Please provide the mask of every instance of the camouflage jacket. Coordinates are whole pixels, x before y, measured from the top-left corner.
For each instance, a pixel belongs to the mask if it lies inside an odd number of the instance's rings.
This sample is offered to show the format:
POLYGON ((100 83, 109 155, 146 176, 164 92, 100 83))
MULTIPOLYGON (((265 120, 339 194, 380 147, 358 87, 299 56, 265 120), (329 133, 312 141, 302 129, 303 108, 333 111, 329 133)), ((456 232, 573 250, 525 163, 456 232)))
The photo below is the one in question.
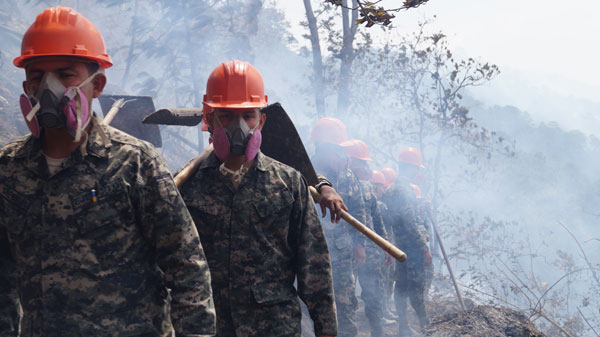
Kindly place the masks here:
MULTIPOLYGON (((349 213, 362 223, 366 225, 367 221, 367 214, 364 198, 362 194, 362 188, 359 181, 349 168, 338 172, 319 172, 329 179, 333 187, 342 198, 349 211, 349 213)), ((338 224, 332 223, 329 217, 325 217, 322 221, 327 237, 335 241, 337 246, 346 245, 352 248, 358 244, 365 245, 366 239, 361 233, 345 221, 341 220, 338 224)))
MULTIPOLYGON (((9 144, 0 150, 0 247, 10 247, 9 253, 2 250, 1 263, 17 273, 19 295, 24 314, 21 326, 23 336, 120 336, 131 335, 166 336, 174 328, 179 336, 213 334, 215 330, 215 316, 210 286, 210 275, 196 229, 163 160, 149 144, 95 121, 86 146, 87 154, 84 158, 78 149, 73 151, 54 175, 50 175, 41 147, 41 142, 30 135, 9 144), (103 142, 101 131, 108 137, 103 142)), ((0 287, 0 300, 10 291, 10 285, 3 283, 0 287)))
MULTIPOLYGON (((0 288, 8 290, 0 293, 0 336, 18 336, 19 323, 20 317, 20 307, 16 285, 17 283, 16 270, 9 265, 9 259, 0 259, 0 288)), ((8 245, 0 245, 0 256, 10 256, 10 251, 8 245)))
POLYGON ((418 221, 420 225, 420 229, 426 237, 428 241, 432 241, 433 230, 431 224, 431 208, 430 210, 431 205, 428 200, 418 199, 418 204, 416 208, 418 221))
POLYGON ((336 335, 336 319, 330 262, 327 246, 315 207, 304 179, 298 171, 260 153, 236 189, 228 176, 224 176, 219 169, 220 162, 213 152, 201 165, 195 174, 179 189, 197 226, 210 268, 217 315, 217 334, 222 329, 235 330, 238 336, 300 336, 300 309, 298 303, 298 296, 307 304, 316 334, 336 335), (297 290, 293 285, 297 278, 297 290))
MULTIPOLYGON (((368 181, 360 181, 365 204, 366 214, 367 221, 366 224, 369 228, 373 230, 382 237, 387 240, 388 236, 386 228, 385 229, 383 218, 378 205, 378 201, 372 184, 368 181)), ((377 246, 372 242, 368 240, 367 245, 377 246)))
POLYGON ((399 177, 394 184, 393 184, 385 191, 382 199, 388 208, 388 217, 394 232, 395 240, 396 245, 407 254, 407 264, 414 264, 422 267, 423 257, 428 248, 423 232, 417 218, 416 210, 417 202, 413 192, 408 182, 399 177))
POLYGON ((388 238, 392 243, 394 240, 394 233, 393 228, 391 225, 391 220, 389 216, 389 213, 387 205, 382 201, 381 200, 377 200, 377 206, 378 210, 382 217, 382 220, 384 224, 388 238))

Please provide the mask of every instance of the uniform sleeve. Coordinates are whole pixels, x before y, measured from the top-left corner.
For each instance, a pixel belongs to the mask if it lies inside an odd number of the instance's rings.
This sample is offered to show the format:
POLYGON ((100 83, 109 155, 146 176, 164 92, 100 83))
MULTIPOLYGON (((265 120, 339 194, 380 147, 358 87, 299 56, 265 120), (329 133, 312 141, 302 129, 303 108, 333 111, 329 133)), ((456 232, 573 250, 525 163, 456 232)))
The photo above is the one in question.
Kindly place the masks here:
POLYGON ((215 323, 216 319, 210 284, 210 277, 208 265, 199 238, 198 232, 186 207, 162 158, 157 156, 148 159, 144 165, 139 180, 144 184, 140 187, 141 223, 146 237, 154 246, 157 266, 164 272, 165 285, 171 290, 171 318, 177 336, 213 335, 216 331, 215 323))
POLYGON ((290 228, 294 229, 290 234, 291 238, 296 238, 296 271, 299 296, 307 306, 314 324, 315 335, 337 335, 337 325, 330 260, 328 248, 313 200, 309 196, 307 185, 304 179, 299 177, 294 193, 295 200, 290 220, 290 228))
MULTIPOLYGON (((367 211, 362 193, 362 188, 360 183, 352 174, 352 178, 349 181, 348 189, 342 193, 338 192, 342 197, 345 202, 350 214, 363 224, 367 226, 367 218, 366 213, 367 211)), ((350 227, 350 231, 354 246, 359 245, 365 245, 367 239, 365 236, 349 224, 345 224, 350 227)))
POLYGON ((321 174, 317 174, 318 184, 319 185, 323 185, 330 186, 332 187, 333 185, 330 180, 328 180, 325 176, 321 174))
POLYGON ((11 256, 6 231, 0 228, 0 337, 18 336, 19 316, 19 302, 16 287, 17 281, 15 263, 11 256))
POLYGON ((378 234, 382 237, 387 240, 389 240, 389 236, 384 225, 384 221, 379 207, 377 199, 374 197, 372 198, 371 209, 373 222, 375 231, 378 234))
MULTIPOLYGON (((405 237, 410 238, 409 241, 415 244, 416 247, 424 252, 427 250, 427 244, 425 238, 420 231, 416 216, 416 201, 413 194, 407 190, 403 190, 395 186, 393 186, 384 193, 384 201, 388 207, 389 218, 393 226, 396 238, 401 237, 405 237)), ((401 246, 397 248, 403 249, 401 246)))

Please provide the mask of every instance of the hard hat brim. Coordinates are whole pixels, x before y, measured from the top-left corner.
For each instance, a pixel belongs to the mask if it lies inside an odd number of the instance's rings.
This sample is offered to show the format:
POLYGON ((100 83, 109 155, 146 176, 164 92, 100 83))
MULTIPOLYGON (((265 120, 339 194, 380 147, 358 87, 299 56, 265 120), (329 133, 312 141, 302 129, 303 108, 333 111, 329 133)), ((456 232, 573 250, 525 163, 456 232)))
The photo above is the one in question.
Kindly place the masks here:
POLYGON ((19 68, 24 68, 30 63, 42 58, 51 57, 63 57, 71 59, 80 59, 84 60, 97 62, 102 68, 106 69, 112 66, 112 59, 108 55, 103 58, 84 55, 76 55, 63 53, 59 53, 53 54, 47 53, 45 54, 36 54, 24 55, 17 57, 12 61, 14 65, 19 68))
POLYGON ((223 103, 216 103, 204 102, 204 106, 205 105, 213 109, 218 108, 239 109, 248 109, 257 108, 259 109, 264 107, 267 106, 267 103, 255 102, 230 103, 225 102, 223 103))

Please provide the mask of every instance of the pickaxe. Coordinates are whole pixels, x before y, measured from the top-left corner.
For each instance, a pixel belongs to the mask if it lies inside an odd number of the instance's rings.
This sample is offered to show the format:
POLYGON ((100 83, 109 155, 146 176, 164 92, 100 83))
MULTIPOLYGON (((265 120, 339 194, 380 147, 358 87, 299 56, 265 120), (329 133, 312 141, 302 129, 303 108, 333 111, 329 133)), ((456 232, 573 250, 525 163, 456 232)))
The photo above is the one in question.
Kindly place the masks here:
MULTIPOLYGON (((320 195, 313 186, 318 183, 317 176, 302 142, 292 121, 279 103, 274 103, 260 110, 268 117, 262 131, 262 137, 261 150, 264 154, 296 169, 302 173, 308 184, 313 199, 318 203, 320 199, 320 195)), ((201 109, 161 109, 144 118, 143 123, 195 126, 201 122, 202 118, 201 109)), ((342 211, 342 218, 398 261, 402 262, 406 260, 406 254, 345 211, 342 211)), ((174 179, 178 187, 194 174, 202 162, 212 151, 212 145, 208 145, 203 152, 182 169, 174 179)))
POLYGON ((137 138, 148 141, 157 147, 162 147, 162 141, 159 126, 155 125, 143 124, 142 119, 149 113, 155 110, 151 96, 110 95, 102 95, 98 97, 104 116, 104 122, 112 126, 137 138))

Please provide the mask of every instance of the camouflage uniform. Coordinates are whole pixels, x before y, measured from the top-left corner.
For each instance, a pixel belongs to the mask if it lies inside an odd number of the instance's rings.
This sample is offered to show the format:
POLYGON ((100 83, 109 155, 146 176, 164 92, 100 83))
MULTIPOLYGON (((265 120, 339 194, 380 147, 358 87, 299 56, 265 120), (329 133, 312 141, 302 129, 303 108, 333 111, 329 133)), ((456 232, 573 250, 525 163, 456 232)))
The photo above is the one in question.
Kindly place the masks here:
MULTIPOLYGON (((384 289, 383 302, 384 316, 386 315, 385 310, 391 312, 389 305, 389 300, 393 298, 393 294, 395 263, 388 266, 384 265, 383 270, 383 291, 384 289)), ((393 228, 391 225, 391 221, 389 218, 389 212, 386 204, 379 200, 378 199, 377 204, 378 210, 382 217, 388 238, 391 243, 395 245, 394 234, 393 228)))
MULTIPOLYGON (((0 259, 0 285, 12 285, 12 289, 8 292, 4 292, 0 294, 0 336, 18 336, 18 332, 20 316, 20 306, 16 289, 17 279, 15 270, 7 265, 8 259, 0 259)), ((0 247, 0 256, 9 256, 11 252, 7 244, 0 247)), ((0 242, 5 242, 6 238, 4 236, 0 242)), ((0 232, 0 236, 5 235, 5 232, 0 232)), ((5 215, 0 215, 3 219, 5 215)))
MULTIPOLYGON (((365 246, 366 258, 366 262, 357 272, 361 288, 361 297, 365 304, 365 313, 371 327, 371 336, 375 337, 379 337, 383 336, 383 304, 384 298, 383 279, 383 275, 385 260, 385 254, 380 247, 368 239, 365 246)), ((360 181, 366 210, 366 221, 365 225, 387 240, 388 237, 386 231, 381 214, 378 207, 378 202, 372 184, 367 181, 360 181)))
MULTIPOLYGON (((1 264, 17 272, 19 296, 24 313, 21 324, 22 336, 168 336, 174 330, 180 336, 212 334, 216 325, 210 286, 210 275, 197 232, 164 162, 151 145, 100 123, 95 119, 86 147, 88 154, 84 157, 78 149, 72 152, 55 174, 50 175, 40 141, 29 135, 0 149, 0 209, 4 210, 0 224, 0 247, 10 247, 10 252, 2 251, 1 264), (96 200, 92 196, 92 188, 96 191, 96 200)), ((11 290, 9 284, 1 283, 0 300, 11 290)))
MULTIPOLYGON (((359 244, 364 246, 367 238, 342 219, 338 224, 331 222, 330 217, 321 219, 328 245, 332 266, 338 324, 338 336, 343 337, 348 336, 352 337, 357 335, 356 312, 358 308, 358 300, 356 296, 356 286, 352 261, 355 247, 359 244)), ((350 213, 362 223, 366 223, 366 211, 360 183, 350 169, 346 169, 337 173, 329 172, 322 172, 330 179, 333 186, 344 201, 350 213)))
MULTIPOLYGON (((425 200, 417 199, 418 204, 416 208, 417 216, 417 221, 419 225, 419 229, 422 233, 426 240, 431 247, 432 237, 432 230, 431 223, 429 217, 428 204, 425 200)), ((425 298, 427 298, 431 284, 433 279, 434 269, 433 263, 424 266, 424 270, 425 284, 424 290, 425 298)))
POLYGON ((314 203, 309 196, 306 182, 298 171, 260 153, 236 189, 228 176, 221 175, 218 167, 221 163, 213 152, 201 165, 196 173, 181 188, 182 195, 198 228, 210 268, 217 315, 217 336, 259 337, 270 336, 301 336, 301 315, 298 296, 305 302, 314 321, 315 334, 336 335, 336 322, 330 262, 326 243, 314 203), (297 291, 293 285, 297 278, 297 291))
POLYGON ((428 249, 426 240, 416 218, 416 198, 407 181, 400 177, 385 192, 383 197, 384 201, 389 208, 389 215, 394 227, 395 242, 407 255, 407 260, 403 263, 396 263, 396 273, 395 296, 396 307, 400 322, 400 334, 405 333, 408 327, 406 315, 406 298, 409 297, 413 308, 416 312, 421 326, 428 324, 424 301, 425 278, 424 267, 424 255, 428 249))

